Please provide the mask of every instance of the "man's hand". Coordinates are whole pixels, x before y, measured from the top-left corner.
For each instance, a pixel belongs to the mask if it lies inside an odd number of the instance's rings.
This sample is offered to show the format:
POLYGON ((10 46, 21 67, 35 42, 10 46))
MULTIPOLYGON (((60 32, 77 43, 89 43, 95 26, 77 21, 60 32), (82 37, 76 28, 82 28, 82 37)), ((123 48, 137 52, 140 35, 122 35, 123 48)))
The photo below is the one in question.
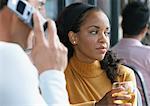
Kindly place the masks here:
POLYGON ((40 73, 44 72, 46 70, 50 69, 54 69, 62 71, 64 71, 67 65, 67 49, 60 41, 57 34, 56 26, 54 21, 50 20, 48 20, 48 28, 47 33, 48 39, 46 39, 42 26, 41 24, 40 26, 40 21, 37 15, 38 14, 34 14, 34 26, 35 42, 34 41, 31 57, 32 55, 32 60, 34 64, 40 73))

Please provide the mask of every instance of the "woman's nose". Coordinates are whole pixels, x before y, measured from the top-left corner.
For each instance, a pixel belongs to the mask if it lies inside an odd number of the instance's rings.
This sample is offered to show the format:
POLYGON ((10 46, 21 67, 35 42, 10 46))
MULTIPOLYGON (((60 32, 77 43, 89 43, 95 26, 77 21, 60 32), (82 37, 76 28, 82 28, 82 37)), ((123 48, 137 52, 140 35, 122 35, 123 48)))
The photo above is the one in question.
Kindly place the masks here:
POLYGON ((104 32, 103 32, 99 34, 98 37, 98 41, 101 42, 106 42, 107 41, 107 37, 104 32))

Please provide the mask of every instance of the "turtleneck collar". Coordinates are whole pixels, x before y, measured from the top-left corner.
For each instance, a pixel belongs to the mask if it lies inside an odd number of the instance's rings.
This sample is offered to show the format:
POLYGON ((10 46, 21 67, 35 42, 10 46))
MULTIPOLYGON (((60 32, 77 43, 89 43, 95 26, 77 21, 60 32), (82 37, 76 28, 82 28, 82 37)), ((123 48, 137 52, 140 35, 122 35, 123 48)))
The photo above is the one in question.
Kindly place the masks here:
POLYGON ((73 68, 73 70, 77 72, 79 74, 84 77, 89 77, 90 78, 99 76, 103 71, 101 68, 100 64, 98 60, 96 60, 92 63, 87 63, 81 62, 74 54, 73 56, 70 60, 70 63, 73 68))

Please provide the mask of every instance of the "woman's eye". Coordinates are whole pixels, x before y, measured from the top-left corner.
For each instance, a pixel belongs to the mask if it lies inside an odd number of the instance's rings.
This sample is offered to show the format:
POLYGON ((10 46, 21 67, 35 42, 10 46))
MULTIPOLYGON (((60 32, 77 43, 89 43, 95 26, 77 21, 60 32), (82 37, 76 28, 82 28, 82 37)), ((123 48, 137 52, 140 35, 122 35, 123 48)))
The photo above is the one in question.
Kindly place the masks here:
POLYGON ((106 37, 107 36, 110 36, 110 32, 105 32, 106 37))
POLYGON ((90 31, 90 34, 95 35, 99 32, 97 31, 90 31))

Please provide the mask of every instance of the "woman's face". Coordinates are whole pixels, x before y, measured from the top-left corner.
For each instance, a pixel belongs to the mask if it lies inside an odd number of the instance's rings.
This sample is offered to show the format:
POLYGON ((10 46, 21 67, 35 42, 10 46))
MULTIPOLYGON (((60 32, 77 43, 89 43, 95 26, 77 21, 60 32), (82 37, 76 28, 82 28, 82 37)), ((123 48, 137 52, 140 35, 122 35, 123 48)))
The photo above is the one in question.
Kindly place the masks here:
POLYGON ((101 11, 91 11, 86 17, 80 28, 80 31, 76 33, 77 38, 77 42, 74 47, 77 58, 84 62, 89 63, 90 63, 96 60, 102 60, 104 57, 109 47, 110 42, 109 40, 110 30, 110 26, 109 21, 106 15, 101 11))

